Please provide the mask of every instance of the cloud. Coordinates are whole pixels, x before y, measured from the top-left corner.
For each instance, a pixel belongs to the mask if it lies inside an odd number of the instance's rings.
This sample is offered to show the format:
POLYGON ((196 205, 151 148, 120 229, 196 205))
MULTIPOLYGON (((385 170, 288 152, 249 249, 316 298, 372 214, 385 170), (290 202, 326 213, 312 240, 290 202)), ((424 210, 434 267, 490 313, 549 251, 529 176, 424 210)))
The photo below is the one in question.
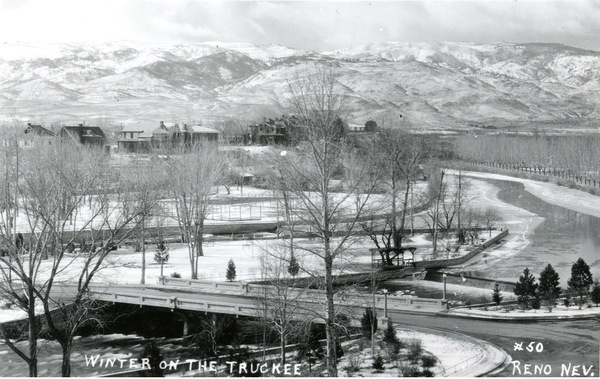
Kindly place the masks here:
POLYGON ((600 50, 600 42, 596 37, 600 32, 600 3, 593 1, 399 1, 392 2, 369 1, 306 1, 290 2, 163 0, 87 0, 30 0, 26 1, 2 0, 0 4, 0 34, 4 40, 72 42, 126 40, 169 42, 202 42, 209 41, 270 43, 323 51, 376 42, 395 41, 418 41, 527 42, 534 41, 563 43, 600 50))

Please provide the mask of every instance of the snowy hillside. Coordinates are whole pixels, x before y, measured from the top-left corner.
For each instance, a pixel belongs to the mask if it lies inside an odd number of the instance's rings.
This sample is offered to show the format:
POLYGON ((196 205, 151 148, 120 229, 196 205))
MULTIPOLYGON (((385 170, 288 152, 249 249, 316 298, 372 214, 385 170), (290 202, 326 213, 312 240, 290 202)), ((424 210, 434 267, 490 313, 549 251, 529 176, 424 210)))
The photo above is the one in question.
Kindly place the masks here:
POLYGON ((360 124, 369 119, 408 122, 415 126, 437 128, 489 123, 498 124, 537 122, 558 122, 566 125, 598 119, 600 100, 600 53, 556 44, 480 44, 455 42, 417 43, 387 42, 321 53, 275 45, 257 46, 252 44, 215 42, 167 45, 131 42, 96 44, 52 44, 0 43, 0 122, 14 119, 36 121, 100 119, 114 124, 133 119, 141 121, 152 120, 179 121, 187 118, 201 120, 228 118, 258 119, 280 113, 278 105, 286 97, 287 81, 308 63, 322 62, 331 64, 347 96, 347 107, 352 123, 360 124))

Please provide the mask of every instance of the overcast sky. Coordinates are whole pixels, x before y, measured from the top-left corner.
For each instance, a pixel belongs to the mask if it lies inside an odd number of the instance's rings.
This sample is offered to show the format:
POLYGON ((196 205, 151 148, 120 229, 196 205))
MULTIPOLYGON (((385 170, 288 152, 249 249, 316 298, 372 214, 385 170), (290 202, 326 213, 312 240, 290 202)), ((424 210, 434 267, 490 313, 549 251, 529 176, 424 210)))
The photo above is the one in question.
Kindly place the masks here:
POLYGON ((434 1, 397 1, 393 2, 371 1, 342 2, 338 1, 272 2, 247 1, 243 2, 226 1, 214 2, 187 0, 153 0, 0 0, 0 42, 92 42, 125 40, 166 42, 203 42, 207 41, 248 42, 259 44, 276 44, 319 51, 326 51, 374 42, 397 41, 409 42, 430 41, 513 42, 556 42, 600 51, 600 1, 434 1))

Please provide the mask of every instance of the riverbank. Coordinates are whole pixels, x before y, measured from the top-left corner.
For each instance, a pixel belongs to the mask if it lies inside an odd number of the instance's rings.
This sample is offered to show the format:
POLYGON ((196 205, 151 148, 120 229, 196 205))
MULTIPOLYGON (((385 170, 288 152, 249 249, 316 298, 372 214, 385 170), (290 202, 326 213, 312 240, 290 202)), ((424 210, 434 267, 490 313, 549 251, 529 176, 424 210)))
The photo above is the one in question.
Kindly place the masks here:
MULTIPOLYGON (((502 180, 522 183, 526 191, 546 202, 584 214, 600 218, 600 197, 581 190, 567 188, 552 183, 514 177, 506 175, 469 171, 463 171, 462 174, 468 177, 485 179, 502 180)), ((448 171, 453 174, 459 173, 454 170, 448 171)))
MULTIPOLYGON (((467 182, 468 202, 469 207, 482 210, 489 209, 496 211, 501 219, 496 223, 496 228, 507 228, 510 232, 501 242, 490 247, 461 266, 449 268, 448 272, 459 273, 472 273, 476 276, 481 276, 480 272, 488 272, 495 264, 503 262, 518 254, 530 244, 530 235, 545 219, 526 210, 502 201, 498 198, 499 188, 493 184, 475 177, 467 182)), ((520 274, 515 271, 514 275, 503 277, 495 277, 495 279, 511 281, 520 274)))

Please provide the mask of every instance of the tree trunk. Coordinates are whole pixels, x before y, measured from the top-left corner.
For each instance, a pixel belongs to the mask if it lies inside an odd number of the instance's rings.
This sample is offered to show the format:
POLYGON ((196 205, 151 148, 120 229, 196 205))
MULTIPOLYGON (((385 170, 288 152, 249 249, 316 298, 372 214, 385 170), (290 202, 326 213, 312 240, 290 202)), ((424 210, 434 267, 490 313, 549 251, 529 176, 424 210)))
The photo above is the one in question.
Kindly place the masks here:
POLYGON ((404 232, 405 226, 406 215, 408 207, 409 195, 409 191, 411 190, 410 179, 411 178, 407 177, 406 182, 406 187, 404 197, 402 216, 401 221, 399 241, 399 246, 397 247, 400 247, 402 243, 402 237, 404 232))
MULTIPOLYGON (((327 307, 326 327, 327 351, 327 372, 329 377, 337 377, 337 367, 336 346, 335 325, 334 298, 333 278, 332 271, 333 261, 329 251, 327 251, 325 261, 326 270, 325 277, 325 287, 327 307)), ((328 241, 326 241, 327 250, 328 248, 328 241)))
POLYGON ((37 321, 34 310, 35 308, 35 299, 33 291, 30 288, 27 292, 28 296, 29 316, 28 338, 29 346, 29 377, 37 377, 37 365, 38 361, 37 357, 38 351, 37 343, 38 333, 37 321))
POLYGON ((287 337, 285 331, 282 331, 280 338, 280 348, 281 364, 282 366, 285 365, 286 361, 286 341, 287 337))
POLYGON ((433 227, 434 228, 433 233, 433 251, 434 257, 437 252, 438 229, 439 215, 439 207, 441 199, 443 187, 444 171, 442 171, 441 174, 441 178, 440 182, 439 191, 436 202, 433 227))
POLYGON ((62 360, 61 373, 62 377, 70 377, 71 375, 71 354, 72 344, 68 344, 65 346, 63 346, 62 356, 62 360))
MULTIPOLYGON (((201 219, 198 224, 198 225, 196 233, 196 252, 197 252, 196 256, 199 257, 203 256, 203 235, 204 223, 204 219, 201 219)), ((196 258, 196 272, 197 270, 197 262, 198 260, 196 258)))
MULTIPOLYGON (((396 193, 397 185, 394 177, 392 175, 392 227, 393 247, 398 248, 400 243, 399 238, 399 232, 397 226, 397 214, 396 193)), ((392 262, 386 262, 388 265, 392 262)))
POLYGON ((145 234, 145 219, 142 219, 141 232, 142 256, 142 270, 141 274, 142 274, 140 283, 145 285, 146 267, 146 255, 145 234))

